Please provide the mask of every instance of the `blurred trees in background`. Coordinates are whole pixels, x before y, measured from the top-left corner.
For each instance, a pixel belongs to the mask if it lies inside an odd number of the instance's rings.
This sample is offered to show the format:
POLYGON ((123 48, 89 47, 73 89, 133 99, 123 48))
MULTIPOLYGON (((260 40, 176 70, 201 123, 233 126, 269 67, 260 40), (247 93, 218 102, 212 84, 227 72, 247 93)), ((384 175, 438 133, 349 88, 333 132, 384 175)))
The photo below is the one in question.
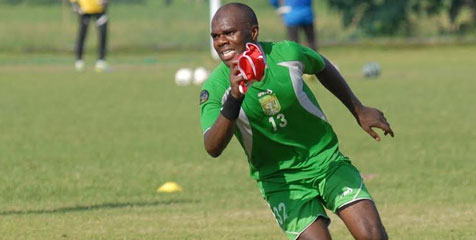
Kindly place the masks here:
MULTIPOLYGON (((447 31, 455 32, 463 32, 475 28, 476 24, 476 0, 327 0, 329 6, 334 9, 342 13, 343 23, 345 27, 355 26, 360 28, 365 33, 372 36, 393 35, 398 35, 411 36, 414 34, 412 26, 422 16, 437 16, 445 13, 450 22, 450 26, 447 31)), ((446 31, 441 25, 441 32, 446 31)))

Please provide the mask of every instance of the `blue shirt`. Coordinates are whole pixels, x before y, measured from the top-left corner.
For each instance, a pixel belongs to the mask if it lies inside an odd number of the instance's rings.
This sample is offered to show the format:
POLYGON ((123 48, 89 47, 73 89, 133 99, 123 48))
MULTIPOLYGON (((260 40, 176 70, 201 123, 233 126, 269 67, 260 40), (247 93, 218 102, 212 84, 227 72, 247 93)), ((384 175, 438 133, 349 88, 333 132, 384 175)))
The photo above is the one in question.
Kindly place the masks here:
MULTIPOLYGON (((289 7, 290 7, 290 11, 283 14, 283 18, 286 26, 290 27, 309 24, 312 24, 314 17, 312 7, 312 0, 285 0, 283 5, 289 7)), ((279 0, 269 0, 270 4, 277 8, 283 6, 279 6, 279 0)))

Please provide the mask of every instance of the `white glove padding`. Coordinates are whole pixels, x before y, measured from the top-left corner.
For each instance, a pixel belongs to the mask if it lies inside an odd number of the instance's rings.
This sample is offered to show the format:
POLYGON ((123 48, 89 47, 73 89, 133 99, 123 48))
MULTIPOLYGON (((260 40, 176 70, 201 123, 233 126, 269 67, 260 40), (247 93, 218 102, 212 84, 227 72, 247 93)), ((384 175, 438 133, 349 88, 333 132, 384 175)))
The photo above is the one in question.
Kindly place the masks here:
POLYGON ((279 15, 280 13, 280 15, 289 13, 291 11, 291 7, 289 6, 282 6, 280 7, 276 10, 279 15))
POLYGON ((81 8, 78 3, 74 3, 72 4, 73 12, 74 12, 80 15, 84 14, 83 13, 82 9, 81 8))

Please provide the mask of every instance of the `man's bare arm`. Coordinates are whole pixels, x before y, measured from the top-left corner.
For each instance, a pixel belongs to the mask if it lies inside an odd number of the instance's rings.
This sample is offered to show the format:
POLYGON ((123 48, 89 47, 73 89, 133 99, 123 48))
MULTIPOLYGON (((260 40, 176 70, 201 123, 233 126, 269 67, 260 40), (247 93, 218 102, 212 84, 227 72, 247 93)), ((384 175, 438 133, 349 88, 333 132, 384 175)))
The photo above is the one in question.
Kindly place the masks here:
POLYGON ((325 64, 324 70, 316 74, 316 75, 320 82, 344 104, 353 115, 363 130, 373 137, 375 140, 380 141, 380 136, 371 128, 376 127, 382 129, 385 135, 390 134, 393 138, 394 134, 383 113, 379 110, 374 108, 364 106, 354 94, 342 76, 329 60, 323 57, 325 64))
POLYGON ((235 126, 236 118, 238 117, 241 106, 244 96, 239 90, 239 83, 244 80, 239 71, 237 66, 235 62, 230 69, 230 83, 231 89, 227 98, 223 106, 223 109, 215 122, 211 128, 205 132, 204 137, 204 143, 206 151, 213 157, 217 157, 221 154, 228 144, 232 138, 235 126))
POLYGON ((224 117, 220 114, 214 124, 210 129, 205 132, 204 137, 204 143, 206 151, 208 152, 210 156, 215 157, 220 156, 223 151, 226 147, 230 141, 233 135, 235 124, 235 122, 228 119, 224 117))

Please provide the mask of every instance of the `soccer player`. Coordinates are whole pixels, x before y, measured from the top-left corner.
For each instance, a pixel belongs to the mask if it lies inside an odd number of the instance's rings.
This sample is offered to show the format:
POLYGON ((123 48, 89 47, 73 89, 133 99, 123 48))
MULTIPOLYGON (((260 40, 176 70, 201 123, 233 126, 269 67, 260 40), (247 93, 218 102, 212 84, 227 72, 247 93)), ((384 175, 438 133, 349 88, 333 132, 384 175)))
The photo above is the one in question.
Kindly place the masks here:
POLYGON ((76 59, 75 66, 76 70, 80 71, 84 70, 83 52, 85 40, 90 19, 93 18, 96 20, 96 25, 98 29, 99 35, 99 46, 98 59, 95 66, 95 70, 98 72, 106 71, 108 67, 105 60, 106 52, 107 28, 108 22, 108 18, 106 12, 108 0, 70 0, 72 4, 74 10, 79 16, 79 29, 78 36, 76 44, 76 59))
POLYGON ((312 4, 312 0, 269 0, 270 4, 274 6, 282 17, 287 30, 288 39, 299 43, 299 30, 303 31, 306 37, 308 46, 314 50, 318 49, 317 48, 314 25, 314 16, 312 4))
POLYGON ((302 78, 303 73, 316 75, 320 82, 340 100, 354 116, 361 127, 376 140, 380 142, 380 136, 371 128, 376 127, 382 129, 386 135, 394 135, 382 112, 376 109, 364 106, 352 92, 341 75, 326 58, 311 49, 290 41, 278 42, 258 42, 259 29, 256 15, 249 6, 239 3, 231 3, 221 7, 213 17, 211 25, 211 35, 214 47, 222 61, 204 84, 200 93, 201 125, 204 132, 204 143, 206 151, 213 157, 218 157, 226 147, 234 133, 243 148, 249 162, 251 177, 255 179, 264 198, 268 203, 279 225, 289 239, 331 239, 328 228, 329 220, 323 207, 328 208, 339 216, 356 239, 388 239, 372 197, 367 189, 358 170, 352 165, 350 160, 339 151, 337 137, 313 94, 302 78), (240 82, 244 80, 236 64, 236 59, 244 50, 247 42, 258 44, 264 53, 267 66, 263 80, 252 84, 244 95, 239 90, 240 82))

